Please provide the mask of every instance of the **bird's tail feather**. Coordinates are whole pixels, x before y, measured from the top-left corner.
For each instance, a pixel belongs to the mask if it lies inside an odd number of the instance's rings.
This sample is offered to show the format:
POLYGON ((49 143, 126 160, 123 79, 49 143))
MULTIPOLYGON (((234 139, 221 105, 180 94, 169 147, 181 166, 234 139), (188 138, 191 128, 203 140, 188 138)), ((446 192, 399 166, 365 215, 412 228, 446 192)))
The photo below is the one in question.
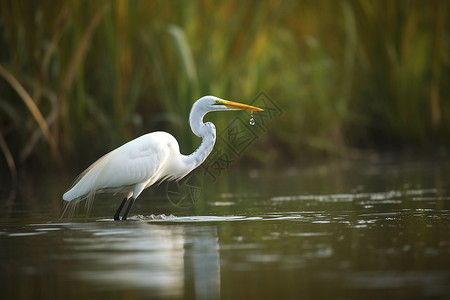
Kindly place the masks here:
POLYGON ((90 213, 95 195, 99 187, 98 181, 105 169, 105 167, 110 160, 112 159, 114 151, 103 156, 86 169, 85 171, 78 175, 71 187, 67 192, 63 194, 63 200, 67 201, 64 208, 61 218, 68 212, 69 218, 73 217, 80 202, 86 199, 85 205, 86 209, 86 216, 90 213))

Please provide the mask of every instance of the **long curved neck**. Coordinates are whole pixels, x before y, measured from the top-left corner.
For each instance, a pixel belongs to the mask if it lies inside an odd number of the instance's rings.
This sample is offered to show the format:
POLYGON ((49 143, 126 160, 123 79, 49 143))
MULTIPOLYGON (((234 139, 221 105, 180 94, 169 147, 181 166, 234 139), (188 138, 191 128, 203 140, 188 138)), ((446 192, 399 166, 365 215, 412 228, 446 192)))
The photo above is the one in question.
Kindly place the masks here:
POLYGON ((203 123, 203 116, 207 113, 198 109, 194 106, 190 114, 189 123, 192 130, 194 134, 202 139, 201 145, 192 153, 186 157, 188 165, 190 170, 194 169, 204 162, 213 149, 216 139, 216 130, 214 125, 211 122, 203 123))

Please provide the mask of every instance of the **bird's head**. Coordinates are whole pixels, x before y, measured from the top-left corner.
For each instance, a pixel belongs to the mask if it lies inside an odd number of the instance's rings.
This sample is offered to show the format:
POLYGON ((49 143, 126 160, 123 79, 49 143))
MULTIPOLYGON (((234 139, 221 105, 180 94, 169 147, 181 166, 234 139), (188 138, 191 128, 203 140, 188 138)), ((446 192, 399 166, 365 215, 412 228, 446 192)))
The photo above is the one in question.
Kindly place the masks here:
POLYGON ((213 96, 205 96, 196 101, 197 102, 193 105, 201 107, 206 111, 204 112, 213 111, 239 110, 258 111, 263 111, 263 109, 248 105, 230 101, 224 100, 220 98, 213 96))
POLYGON ((191 110, 189 117, 189 122, 192 130, 197 136, 202 137, 211 136, 215 136, 215 128, 213 124, 209 122, 203 124, 203 116, 207 113, 213 111, 245 110, 250 111, 263 111, 262 109, 248 105, 230 101, 224 100, 214 96, 204 96, 195 102, 191 110))

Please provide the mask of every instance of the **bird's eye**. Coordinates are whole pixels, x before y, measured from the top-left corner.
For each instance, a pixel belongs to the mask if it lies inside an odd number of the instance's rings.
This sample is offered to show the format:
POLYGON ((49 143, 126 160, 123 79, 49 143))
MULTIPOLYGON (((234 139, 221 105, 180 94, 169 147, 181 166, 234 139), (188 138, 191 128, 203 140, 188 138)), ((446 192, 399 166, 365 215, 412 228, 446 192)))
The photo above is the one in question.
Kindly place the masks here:
POLYGON ((219 104, 219 100, 215 100, 215 104, 219 104))

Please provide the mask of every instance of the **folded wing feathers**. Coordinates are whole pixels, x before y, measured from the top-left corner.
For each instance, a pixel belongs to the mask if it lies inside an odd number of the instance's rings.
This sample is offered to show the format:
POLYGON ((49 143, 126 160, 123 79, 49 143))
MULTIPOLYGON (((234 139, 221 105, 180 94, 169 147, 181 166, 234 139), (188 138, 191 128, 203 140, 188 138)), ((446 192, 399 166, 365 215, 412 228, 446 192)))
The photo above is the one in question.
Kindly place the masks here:
POLYGON ((180 179, 189 172, 189 170, 181 171, 176 168, 179 157, 172 155, 175 153, 179 155, 179 149, 175 139, 171 135, 164 133, 154 133, 145 135, 118 148, 101 157, 91 165, 77 177, 69 190, 63 195, 63 199, 68 202, 65 210, 70 209, 71 213, 80 201, 87 199, 86 204, 88 212, 92 206, 93 198, 97 191, 106 190, 116 192, 132 192, 136 184, 146 183, 146 187, 160 180, 173 179, 180 179), (169 141, 166 143, 159 142, 164 139, 169 141))

